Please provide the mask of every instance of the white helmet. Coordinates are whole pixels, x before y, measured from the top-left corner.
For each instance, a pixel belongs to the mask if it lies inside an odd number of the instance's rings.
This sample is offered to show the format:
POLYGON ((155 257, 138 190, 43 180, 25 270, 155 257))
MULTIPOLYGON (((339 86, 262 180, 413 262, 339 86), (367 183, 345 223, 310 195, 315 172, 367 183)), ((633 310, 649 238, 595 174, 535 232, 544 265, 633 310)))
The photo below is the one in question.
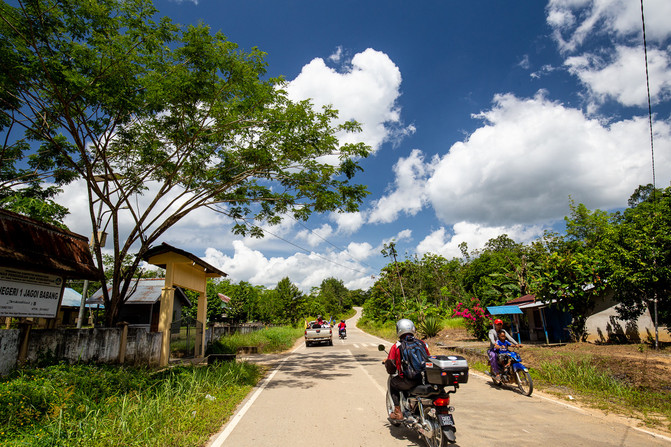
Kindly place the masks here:
POLYGON ((407 319, 401 319, 396 323, 396 327, 397 335, 399 338, 403 335, 408 334, 415 334, 416 332, 415 325, 411 320, 407 319))

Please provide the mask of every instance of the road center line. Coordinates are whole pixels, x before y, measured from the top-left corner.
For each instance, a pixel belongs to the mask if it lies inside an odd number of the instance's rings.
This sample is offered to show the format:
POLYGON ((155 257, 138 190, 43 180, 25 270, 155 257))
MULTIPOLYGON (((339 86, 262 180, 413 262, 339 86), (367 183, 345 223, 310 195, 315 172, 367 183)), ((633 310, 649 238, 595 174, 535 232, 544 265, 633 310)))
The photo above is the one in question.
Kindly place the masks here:
POLYGON ((376 380, 363 366, 356 358, 349 349, 346 352, 352 357, 353 357, 357 364, 357 365, 364 373, 373 383, 384 396, 386 393, 386 389, 381 386, 376 380))

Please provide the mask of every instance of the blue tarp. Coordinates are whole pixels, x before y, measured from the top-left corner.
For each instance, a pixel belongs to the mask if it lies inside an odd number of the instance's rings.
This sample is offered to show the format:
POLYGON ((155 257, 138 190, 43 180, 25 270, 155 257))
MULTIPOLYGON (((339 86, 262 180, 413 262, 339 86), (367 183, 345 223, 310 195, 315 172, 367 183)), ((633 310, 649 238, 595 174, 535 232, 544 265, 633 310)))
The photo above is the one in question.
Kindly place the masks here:
POLYGON ((512 305, 506 306, 488 306, 487 309, 491 315, 500 315, 519 314, 523 313, 518 306, 512 305))

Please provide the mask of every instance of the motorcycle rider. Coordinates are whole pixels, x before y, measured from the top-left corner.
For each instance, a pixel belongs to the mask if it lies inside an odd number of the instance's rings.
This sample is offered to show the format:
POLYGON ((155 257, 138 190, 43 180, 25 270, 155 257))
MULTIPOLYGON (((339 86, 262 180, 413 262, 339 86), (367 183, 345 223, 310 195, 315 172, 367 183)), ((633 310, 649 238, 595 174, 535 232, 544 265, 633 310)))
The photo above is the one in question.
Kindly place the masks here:
POLYGON ((499 365, 503 367, 504 371, 509 365, 511 360, 509 354, 510 352, 508 348, 513 345, 506 339, 505 331, 501 330, 498 334, 499 337, 494 348, 498 354, 498 359, 499 365))
POLYGON ((346 325, 345 320, 341 320, 339 324, 338 325, 339 333, 342 333, 346 331, 346 325))
POLYGON ((499 332, 504 331, 505 339, 513 345, 521 346, 508 332, 503 329, 503 321, 500 319, 494 319, 494 328, 489 330, 488 337, 490 342, 490 346, 488 350, 488 354, 491 368, 494 375, 497 381, 500 380, 500 370, 498 362, 498 353, 495 348, 497 341, 499 338, 499 332))
MULTIPOLYGON (((400 349, 401 341, 408 337, 414 337, 416 333, 415 325, 410 319, 401 319, 396 324, 397 337, 400 339, 391 348, 389 352, 388 357, 385 361, 385 368, 389 374, 399 373, 390 380, 390 392, 394 406, 394 410, 389 416, 390 419, 400 421, 404 419, 400 406, 400 391, 408 391, 421 383, 421 375, 414 379, 409 379, 403 376, 401 361, 402 361, 400 349)), ((428 347, 424 342, 427 355, 430 355, 428 347)))

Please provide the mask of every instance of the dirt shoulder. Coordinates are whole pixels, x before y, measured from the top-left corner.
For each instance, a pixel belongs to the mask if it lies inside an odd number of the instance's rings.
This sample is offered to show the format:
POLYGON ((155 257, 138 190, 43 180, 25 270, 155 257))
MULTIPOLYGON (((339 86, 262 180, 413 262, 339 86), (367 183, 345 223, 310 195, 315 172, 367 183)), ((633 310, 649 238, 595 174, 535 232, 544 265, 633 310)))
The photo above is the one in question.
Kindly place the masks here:
MULTIPOLYGON (((571 343, 563 345, 544 347, 540 345, 526 344, 522 352, 524 364, 533 369, 537 368, 545 362, 558 363, 564 359, 581 360, 585 359, 620 382, 626 384, 639 391, 649 391, 662 396, 666 394, 671 400, 671 345, 662 345, 659 351, 648 345, 630 344, 624 345, 606 344, 600 345, 589 343, 571 343)), ((615 411, 625 416, 635 416, 641 422, 637 425, 645 425, 667 436, 671 434, 671 424, 667 416, 661 415, 639 414, 635 411, 601 402, 586 396, 581 396, 574 390, 540 381, 534 385, 537 391, 549 393, 559 399, 569 401, 572 405, 593 409, 598 408, 611 413, 615 411)), ((468 358, 470 363, 479 360, 486 363, 485 352, 490 344, 473 339, 465 329, 445 329, 435 337, 426 340, 432 353, 437 354, 456 348, 468 358)))

